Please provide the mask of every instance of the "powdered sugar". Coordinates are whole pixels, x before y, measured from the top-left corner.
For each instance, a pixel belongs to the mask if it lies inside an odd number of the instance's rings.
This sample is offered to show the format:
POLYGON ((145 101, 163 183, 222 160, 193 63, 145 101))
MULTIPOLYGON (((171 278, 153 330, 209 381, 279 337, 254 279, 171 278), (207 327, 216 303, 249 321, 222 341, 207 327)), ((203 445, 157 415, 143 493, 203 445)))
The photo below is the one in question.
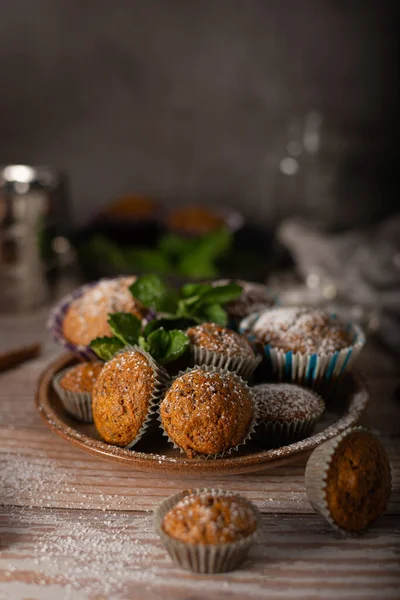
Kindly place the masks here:
POLYGON ((281 383, 275 384, 262 384, 254 387, 254 392, 259 406, 260 420, 272 421, 289 422, 295 419, 300 419, 311 418, 321 414, 325 406, 323 400, 316 394, 310 390, 296 385, 281 383))
POLYGON ((253 357, 254 353, 246 338, 235 332, 227 328, 221 327, 214 323, 205 323, 188 329, 187 334, 193 344, 203 347, 211 351, 232 356, 246 356, 253 357))

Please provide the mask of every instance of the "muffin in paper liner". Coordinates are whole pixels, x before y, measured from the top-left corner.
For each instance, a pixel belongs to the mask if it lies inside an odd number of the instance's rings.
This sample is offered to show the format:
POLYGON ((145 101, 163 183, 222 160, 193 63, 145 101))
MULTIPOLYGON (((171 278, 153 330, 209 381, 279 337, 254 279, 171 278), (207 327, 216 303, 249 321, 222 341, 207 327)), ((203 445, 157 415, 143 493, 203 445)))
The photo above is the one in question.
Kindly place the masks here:
POLYGON ((152 368, 155 380, 154 390, 149 402, 149 406, 147 415, 137 434, 131 442, 124 447, 130 449, 141 439, 148 429, 156 424, 158 407, 160 401, 171 380, 166 370, 153 359, 151 355, 138 346, 126 346, 113 357, 114 358, 119 355, 128 352, 137 352, 146 358, 152 368))
MULTIPOLYGON (((54 342, 84 360, 89 361, 98 358, 94 351, 87 345, 75 344, 66 339, 63 332, 63 322, 70 305, 73 301, 82 296, 100 282, 121 278, 121 276, 114 278, 102 278, 79 287, 70 294, 62 298, 53 308, 50 313, 46 326, 54 342)), ((150 311, 148 317, 151 317, 150 311)), ((147 318, 143 320, 146 322, 147 318)))
MULTIPOLYGON (((279 381, 286 381, 317 388, 323 383, 335 383, 344 372, 350 368, 365 343, 365 335, 361 328, 353 323, 348 323, 346 329, 352 341, 351 345, 341 350, 327 353, 305 353, 280 350, 269 344, 262 346, 268 368, 279 381)), ((252 330, 261 313, 255 313, 244 319, 241 323, 239 329, 240 333, 246 335, 253 344, 257 345, 257 340, 252 330)))
POLYGON ((256 506, 243 496, 230 491, 211 488, 200 488, 191 490, 185 490, 164 499, 155 511, 155 531, 160 537, 171 559, 185 569, 204 574, 219 573, 235 570, 246 557, 251 546, 257 539, 261 525, 261 516, 256 506), (237 498, 251 510, 256 520, 256 530, 248 536, 237 541, 224 544, 206 545, 188 543, 175 539, 165 532, 163 528, 163 521, 166 514, 181 500, 189 494, 209 493, 219 496, 230 496, 237 498))
POLYGON ((237 355, 234 356, 216 352, 191 343, 190 347, 191 355, 195 365, 207 365, 212 366, 226 370, 226 371, 235 372, 245 380, 249 380, 257 367, 261 361, 261 356, 257 355, 253 357, 248 357, 237 355))
POLYGON ((363 427, 354 427, 346 430, 338 436, 323 443, 314 450, 308 460, 305 472, 305 482, 308 499, 313 508, 337 531, 346 536, 350 537, 359 535, 363 530, 368 528, 386 510, 391 491, 391 471, 390 464, 385 451, 378 437, 371 431, 363 427), (386 461, 383 476, 385 487, 385 498, 379 514, 372 519, 362 527, 356 530, 348 529, 339 526, 334 517, 329 506, 327 494, 328 477, 330 468, 335 455, 342 442, 360 433, 366 434, 377 443, 386 461))
MULTIPOLYGON (((304 389, 304 392, 311 395, 319 401, 319 408, 311 417, 303 418, 295 418, 290 420, 266 420, 262 418, 262 401, 258 399, 259 405, 259 419, 257 424, 255 437, 263 447, 272 448, 276 448, 287 445, 306 439, 311 433, 315 425, 320 419, 325 409, 325 403, 322 397, 309 389, 304 389)), ((254 390, 257 398, 257 391, 260 386, 255 386, 254 390)), ((274 384, 278 386, 286 384, 274 384)))
MULTIPOLYGON (((248 385, 246 381, 236 373, 217 367, 210 365, 197 365, 194 367, 190 367, 183 371, 173 378, 171 384, 184 375, 198 369, 201 369, 206 371, 224 374, 228 373, 234 377, 248 392, 253 406, 253 415, 248 432, 244 439, 237 445, 222 452, 214 454, 197 454, 195 458, 206 459, 204 460, 222 458, 230 455, 242 446, 246 445, 248 441, 254 436, 258 415, 258 405, 252 388, 248 385)), ((158 407, 158 419, 163 436, 167 438, 168 442, 172 444, 174 448, 179 450, 183 455, 186 451, 175 443, 164 429, 160 412, 160 404, 158 407)))
POLYGON ((78 420, 87 423, 93 423, 92 402, 92 396, 90 392, 74 392, 64 389, 61 385, 61 379, 74 367, 69 367, 57 373, 53 379, 53 385, 63 405, 68 413, 78 420))

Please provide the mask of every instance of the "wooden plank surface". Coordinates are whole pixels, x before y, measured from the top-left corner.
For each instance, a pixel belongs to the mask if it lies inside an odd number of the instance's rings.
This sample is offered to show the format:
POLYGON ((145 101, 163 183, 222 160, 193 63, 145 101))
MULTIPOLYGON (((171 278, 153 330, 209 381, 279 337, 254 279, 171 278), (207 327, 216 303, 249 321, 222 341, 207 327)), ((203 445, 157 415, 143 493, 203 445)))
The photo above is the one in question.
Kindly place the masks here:
MULTIPOLYGON (((42 357, 0 375, 0 537, 0 599, 85 600, 144 598, 210 599, 229 598, 398 598, 400 582, 400 400, 395 392, 400 382, 397 365, 376 346, 371 345, 363 351, 360 367, 366 373, 372 401, 363 422, 381 431, 392 463, 394 489, 388 513, 371 532, 357 539, 347 540, 340 537, 312 512, 304 488, 304 461, 263 473, 222 477, 209 481, 148 475, 89 455, 69 445, 46 428, 34 407, 34 392, 40 372, 59 351, 46 341, 42 357), (180 570, 169 559, 152 529, 152 509, 162 498, 188 486, 211 484, 243 493, 260 507, 264 522, 262 538, 240 570, 223 576, 199 577, 180 570)), ((0 351, 6 349, 12 339, 14 346, 45 340, 43 314, 0 319, 0 351)))

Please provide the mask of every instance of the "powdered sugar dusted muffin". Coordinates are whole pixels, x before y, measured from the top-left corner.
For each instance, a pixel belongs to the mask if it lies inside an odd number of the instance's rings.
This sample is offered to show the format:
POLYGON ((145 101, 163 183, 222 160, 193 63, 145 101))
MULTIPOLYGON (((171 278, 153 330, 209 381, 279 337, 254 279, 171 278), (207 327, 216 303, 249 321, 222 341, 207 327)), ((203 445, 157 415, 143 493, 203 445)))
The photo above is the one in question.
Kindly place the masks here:
POLYGON ((242 320, 239 330, 265 351, 265 367, 279 379, 318 387, 324 378, 326 383, 335 381, 345 370, 349 368, 365 342, 365 337, 360 327, 353 323, 344 324, 321 309, 301 307, 281 307, 266 310, 260 314, 254 314, 242 320))
POLYGON ((73 300, 67 310, 62 325, 62 330, 66 339, 76 345, 87 345, 96 337, 112 335, 107 320, 109 314, 115 312, 130 312, 141 320, 147 312, 138 300, 133 299, 128 287, 135 281, 136 277, 120 277, 118 278, 101 280, 91 287, 82 295, 73 300))
POLYGON ((155 521, 156 529, 172 559, 184 568, 201 573, 215 573, 228 571, 237 567, 246 556, 251 545, 254 541, 260 524, 260 516, 256 507, 248 499, 222 489, 205 489, 185 490, 164 500, 156 510, 155 521))
POLYGON ((313 427, 322 415, 326 406, 322 398, 310 390, 291 384, 279 383, 277 384, 262 384, 254 387, 254 392, 258 405, 259 414, 258 419, 259 426, 258 431, 258 436, 263 445, 270 446, 285 445, 306 438, 311 432, 313 427))
POLYGON ((224 368, 237 372, 245 378, 249 378, 261 359, 256 356, 250 344, 246 338, 232 330, 213 323, 204 323, 190 328, 186 332, 192 344, 192 348, 194 355, 194 360, 196 364, 202 364, 218 366, 224 368))
POLYGON ((279 350, 305 353, 328 353, 344 349, 351 344, 351 340, 345 328, 339 321, 320 309, 279 307, 264 312, 257 321, 252 330, 257 339, 265 344, 269 344, 279 350))
POLYGON ((238 279, 227 279, 225 280, 218 280, 213 282, 212 286, 219 286, 234 283, 242 287, 242 292, 240 296, 226 305, 225 308, 228 314, 233 320, 238 322, 245 317, 252 313, 261 311, 273 306, 275 304, 275 300, 264 284, 256 283, 238 279))
POLYGON ((166 394, 160 406, 160 417, 163 430, 172 442, 186 453, 188 457, 221 455, 236 448, 247 440, 253 431, 256 417, 256 407, 252 392, 245 382, 234 373, 226 372, 216 368, 202 366, 189 370, 176 378, 166 394))
POLYGON ((54 377, 53 384, 67 412, 77 419, 84 422, 93 422, 92 407, 92 394, 93 388, 102 369, 104 363, 97 361, 92 361, 78 364, 63 370, 54 377))
POLYGON ((94 422, 99 433, 106 442, 123 447, 132 447, 140 438, 150 423, 154 407, 159 400, 169 380, 168 376, 162 368, 154 362, 150 355, 138 348, 131 348, 118 354, 104 365, 93 390, 92 406, 94 422))

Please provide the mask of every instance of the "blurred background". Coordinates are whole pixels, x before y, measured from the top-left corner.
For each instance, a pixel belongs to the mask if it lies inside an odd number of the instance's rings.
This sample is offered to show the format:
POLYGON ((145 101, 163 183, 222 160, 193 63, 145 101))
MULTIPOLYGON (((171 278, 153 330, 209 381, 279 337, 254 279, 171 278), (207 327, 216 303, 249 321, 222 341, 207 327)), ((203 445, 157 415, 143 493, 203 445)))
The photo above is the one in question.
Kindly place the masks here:
POLYGON ((398 174, 397 79, 397 22, 395 2, 324 0, 226 0, 194 2, 179 0, 114 1, 98 0, 16 0, 3 2, 0 24, 0 63, 2 78, 0 101, 0 238, 0 309, 4 311, 30 307, 48 300, 48 293, 60 294, 60 282, 80 281, 123 272, 155 271, 177 278, 239 277, 267 282, 289 303, 340 303, 378 329, 389 319, 389 333, 400 321, 400 234, 398 174))

